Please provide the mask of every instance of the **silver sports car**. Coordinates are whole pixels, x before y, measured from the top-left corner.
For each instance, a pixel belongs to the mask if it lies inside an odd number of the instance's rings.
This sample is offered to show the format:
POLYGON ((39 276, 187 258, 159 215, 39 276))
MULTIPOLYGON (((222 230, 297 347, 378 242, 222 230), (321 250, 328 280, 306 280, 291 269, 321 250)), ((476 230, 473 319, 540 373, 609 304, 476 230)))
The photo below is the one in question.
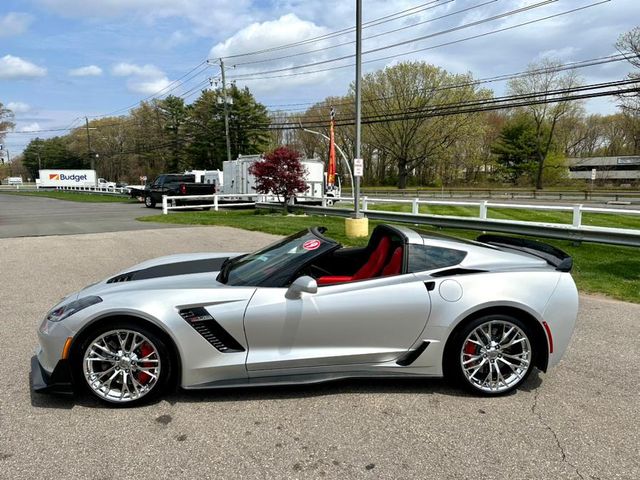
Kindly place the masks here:
POLYGON ((69 392, 82 389, 113 405, 131 405, 147 402, 176 385, 189 389, 311 383, 350 377, 446 377, 478 394, 499 395, 517 388, 535 367, 544 371, 558 363, 569 343, 578 310, 578 294, 571 274, 572 258, 553 246, 518 238, 482 234, 477 241, 466 241, 389 225, 376 226, 365 248, 346 248, 324 235, 324 228, 309 228, 252 254, 191 254, 170 256, 144 262, 65 298, 47 314, 39 329, 40 348, 32 360, 32 386, 37 391, 69 392))

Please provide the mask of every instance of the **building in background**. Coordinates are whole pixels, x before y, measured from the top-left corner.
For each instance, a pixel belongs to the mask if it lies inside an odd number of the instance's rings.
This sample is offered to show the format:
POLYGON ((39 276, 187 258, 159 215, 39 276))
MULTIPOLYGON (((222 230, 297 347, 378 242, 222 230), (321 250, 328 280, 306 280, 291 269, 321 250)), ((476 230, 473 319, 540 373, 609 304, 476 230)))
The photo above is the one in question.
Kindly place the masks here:
POLYGON ((617 157, 598 157, 568 158, 567 163, 569 170, 569 176, 571 179, 613 183, 618 184, 631 184, 640 182, 640 156, 621 156, 617 157))

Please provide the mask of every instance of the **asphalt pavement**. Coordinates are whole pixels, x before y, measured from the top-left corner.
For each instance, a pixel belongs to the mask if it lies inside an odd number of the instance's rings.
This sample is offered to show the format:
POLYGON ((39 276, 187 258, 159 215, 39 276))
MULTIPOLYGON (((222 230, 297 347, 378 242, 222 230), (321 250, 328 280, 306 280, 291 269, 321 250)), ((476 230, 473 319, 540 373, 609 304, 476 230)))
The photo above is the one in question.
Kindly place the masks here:
POLYGON ((144 223, 135 220, 140 217, 160 214, 162 209, 148 209, 141 203, 122 203, 118 202, 104 203, 92 203, 74 202, 42 197, 0 194, 0 238, 32 236, 77 234, 137 230, 174 227, 173 225, 144 223))
POLYGON ((132 264, 161 255, 181 252, 250 250, 275 240, 274 236, 222 227, 193 228, 8 239, 0 239, 0 303, 2 310, 0 344, 0 478, 7 479, 237 478, 374 478, 635 479, 640 478, 640 385, 637 365, 640 330, 640 305, 584 296, 573 342, 560 365, 546 374, 535 373, 517 393, 501 398, 483 398, 466 395, 440 380, 357 380, 311 386, 244 389, 198 392, 178 392, 153 405, 132 409, 108 409, 90 398, 65 398, 31 393, 28 385, 29 361, 36 345, 36 330, 45 312, 64 295, 132 264))

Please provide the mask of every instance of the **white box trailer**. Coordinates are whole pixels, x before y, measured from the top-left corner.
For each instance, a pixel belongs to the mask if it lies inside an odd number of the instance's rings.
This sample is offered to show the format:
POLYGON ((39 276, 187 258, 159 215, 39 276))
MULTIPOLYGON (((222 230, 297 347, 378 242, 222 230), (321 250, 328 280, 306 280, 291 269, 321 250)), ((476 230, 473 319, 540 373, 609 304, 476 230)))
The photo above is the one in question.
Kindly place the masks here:
MULTIPOLYGON (((255 162, 261 159, 261 155, 248 155, 246 156, 240 156, 237 160, 227 161, 223 161, 223 174, 224 182, 222 188, 222 193, 229 195, 248 195, 256 193, 255 186, 255 177, 249 173, 249 167, 255 162)), ((305 197, 295 201, 322 201, 322 197, 324 193, 325 180, 324 163, 321 159, 305 159, 300 161, 306 169, 305 182, 308 188, 306 192, 298 196, 305 197)))
POLYGON ((113 182, 110 182, 102 178, 97 178, 96 170, 54 169, 47 169, 45 170, 39 170, 39 181, 36 182, 39 188, 75 187, 90 188, 113 189, 117 185, 113 182))
POLYGON ((222 188, 223 182, 223 171, 217 170, 193 170, 183 172, 188 175, 189 174, 195 176, 195 183, 214 184, 216 188, 216 192, 220 192, 222 188))

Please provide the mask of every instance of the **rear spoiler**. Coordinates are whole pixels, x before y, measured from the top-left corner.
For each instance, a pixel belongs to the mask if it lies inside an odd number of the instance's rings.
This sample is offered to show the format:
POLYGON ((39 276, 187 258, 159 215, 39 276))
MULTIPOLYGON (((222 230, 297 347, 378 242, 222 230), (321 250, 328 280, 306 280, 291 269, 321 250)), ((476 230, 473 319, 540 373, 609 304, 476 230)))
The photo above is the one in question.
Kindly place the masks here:
POLYGON ((549 264, 555 267, 557 271, 567 272, 571 271, 573 264, 572 257, 560 249, 544 243, 522 238, 486 234, 478 236, 477 241, 486 244, 518 250, 545 260, 549 264))

